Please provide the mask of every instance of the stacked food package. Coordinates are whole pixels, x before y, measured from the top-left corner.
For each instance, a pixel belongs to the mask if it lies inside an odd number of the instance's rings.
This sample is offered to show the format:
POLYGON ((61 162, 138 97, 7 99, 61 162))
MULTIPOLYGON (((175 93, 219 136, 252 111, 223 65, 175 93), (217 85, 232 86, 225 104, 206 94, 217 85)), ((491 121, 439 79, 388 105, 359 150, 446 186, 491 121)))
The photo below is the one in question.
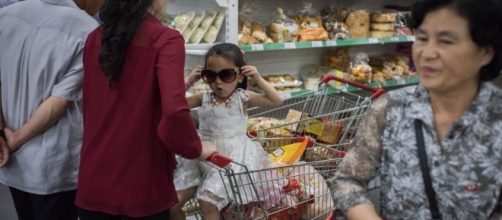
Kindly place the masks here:
POLYGON ((371 37, 389 37, 395 35, 396 12, 375 12, 371 14, 371 31, 370 33, 371 37))
POLYGON ((213 43, 215 42, 224 20, 225 16, 224 12, 219 12, 212 10, 202 11, 197 12, 191 11, 181 13, 174 18, 173 23, 173 27, 182 33, 186 43, 190 44, 209 43, 213 43))

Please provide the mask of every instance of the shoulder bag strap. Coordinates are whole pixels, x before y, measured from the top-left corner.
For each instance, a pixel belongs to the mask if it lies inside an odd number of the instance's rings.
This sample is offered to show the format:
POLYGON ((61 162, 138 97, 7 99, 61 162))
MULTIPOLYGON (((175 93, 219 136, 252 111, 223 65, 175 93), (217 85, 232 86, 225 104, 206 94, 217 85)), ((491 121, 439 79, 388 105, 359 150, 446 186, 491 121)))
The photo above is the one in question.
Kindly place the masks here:
POLYGON ((441 216, 438 207, 436 198, 436 194, 432 186, 429 167, 427 162, 427 158, 426 154, 423 134, 422 127, 422 122, 416 118, 414 122, 415 128, 416 137, 417 145, 417 151, 419 159, 420 166, 422 174, 429 205, 430 211, 432 215, 432 219, 436 220, 440 220, 441 216))

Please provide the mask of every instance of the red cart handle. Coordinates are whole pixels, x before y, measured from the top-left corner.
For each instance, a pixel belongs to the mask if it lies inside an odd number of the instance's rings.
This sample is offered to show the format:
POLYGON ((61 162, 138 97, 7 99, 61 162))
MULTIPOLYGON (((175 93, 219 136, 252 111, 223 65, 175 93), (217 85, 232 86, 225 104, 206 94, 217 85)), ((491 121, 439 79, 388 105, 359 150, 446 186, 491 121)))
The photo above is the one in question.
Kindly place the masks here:
POLYGON ((221 168, 223 168, 225 167, 232 162, 232 159, 229 158, 218 153, 219 152, 215 152, 211 154, 206 160, 212 163, 221 168))
POLYGON ((351 85, 367 91, 373 92, 373 94, 371 96, 372 99, 375 99, 382 95, 384 92, 385 94, 385 90, 381 88, 376 88, 357 82, 354 81, 341 78, 328 74, 321 80, 322 83, 326 83, 332 80, 333 80, 351 85))

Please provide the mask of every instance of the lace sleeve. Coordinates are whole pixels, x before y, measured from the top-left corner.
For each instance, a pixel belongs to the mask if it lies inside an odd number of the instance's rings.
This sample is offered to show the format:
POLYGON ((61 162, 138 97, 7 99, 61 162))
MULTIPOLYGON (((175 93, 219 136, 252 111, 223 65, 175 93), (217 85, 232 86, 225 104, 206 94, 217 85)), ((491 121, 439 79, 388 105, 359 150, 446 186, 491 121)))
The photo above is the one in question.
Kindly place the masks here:
POLYGON ((235 91, 237 98, 238 96, 240 100, 244 103, 248 102, 250 98, 248 94, 245 90, 239 88, 235 91))
POLYGON ((353 145, 345 157, 334 178, 330 179, 331 190, 336 207, 341 210, 346 214, 349 209, 354 206, 365 203, 371 203, 366 193, 367 185, 373 176, 379 164, 382 147, 380 137, 384 121, 385 110, 389 99, 384 95, 373 103, 366 116, 362 120, 355 135, 353 145))

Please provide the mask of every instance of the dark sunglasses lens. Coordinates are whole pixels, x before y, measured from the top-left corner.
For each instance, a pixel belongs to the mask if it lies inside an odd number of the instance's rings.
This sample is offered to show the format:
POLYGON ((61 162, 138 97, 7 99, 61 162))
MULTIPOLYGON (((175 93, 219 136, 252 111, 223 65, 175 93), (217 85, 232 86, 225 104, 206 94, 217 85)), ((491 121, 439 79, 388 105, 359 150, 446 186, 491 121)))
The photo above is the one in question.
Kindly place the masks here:
POLYGON ((207 83, 214 83, 212 82, 216 81, 217 74, 215 72, 208 70, 202 70, 201 74, 203 81, 205 81, 207 83))
POLYGON ((222 81, 226 83, 229 83, 235 81, 237 72, 233 69, 226 69, 221 71, 220 70, 219 76, 222 81))

